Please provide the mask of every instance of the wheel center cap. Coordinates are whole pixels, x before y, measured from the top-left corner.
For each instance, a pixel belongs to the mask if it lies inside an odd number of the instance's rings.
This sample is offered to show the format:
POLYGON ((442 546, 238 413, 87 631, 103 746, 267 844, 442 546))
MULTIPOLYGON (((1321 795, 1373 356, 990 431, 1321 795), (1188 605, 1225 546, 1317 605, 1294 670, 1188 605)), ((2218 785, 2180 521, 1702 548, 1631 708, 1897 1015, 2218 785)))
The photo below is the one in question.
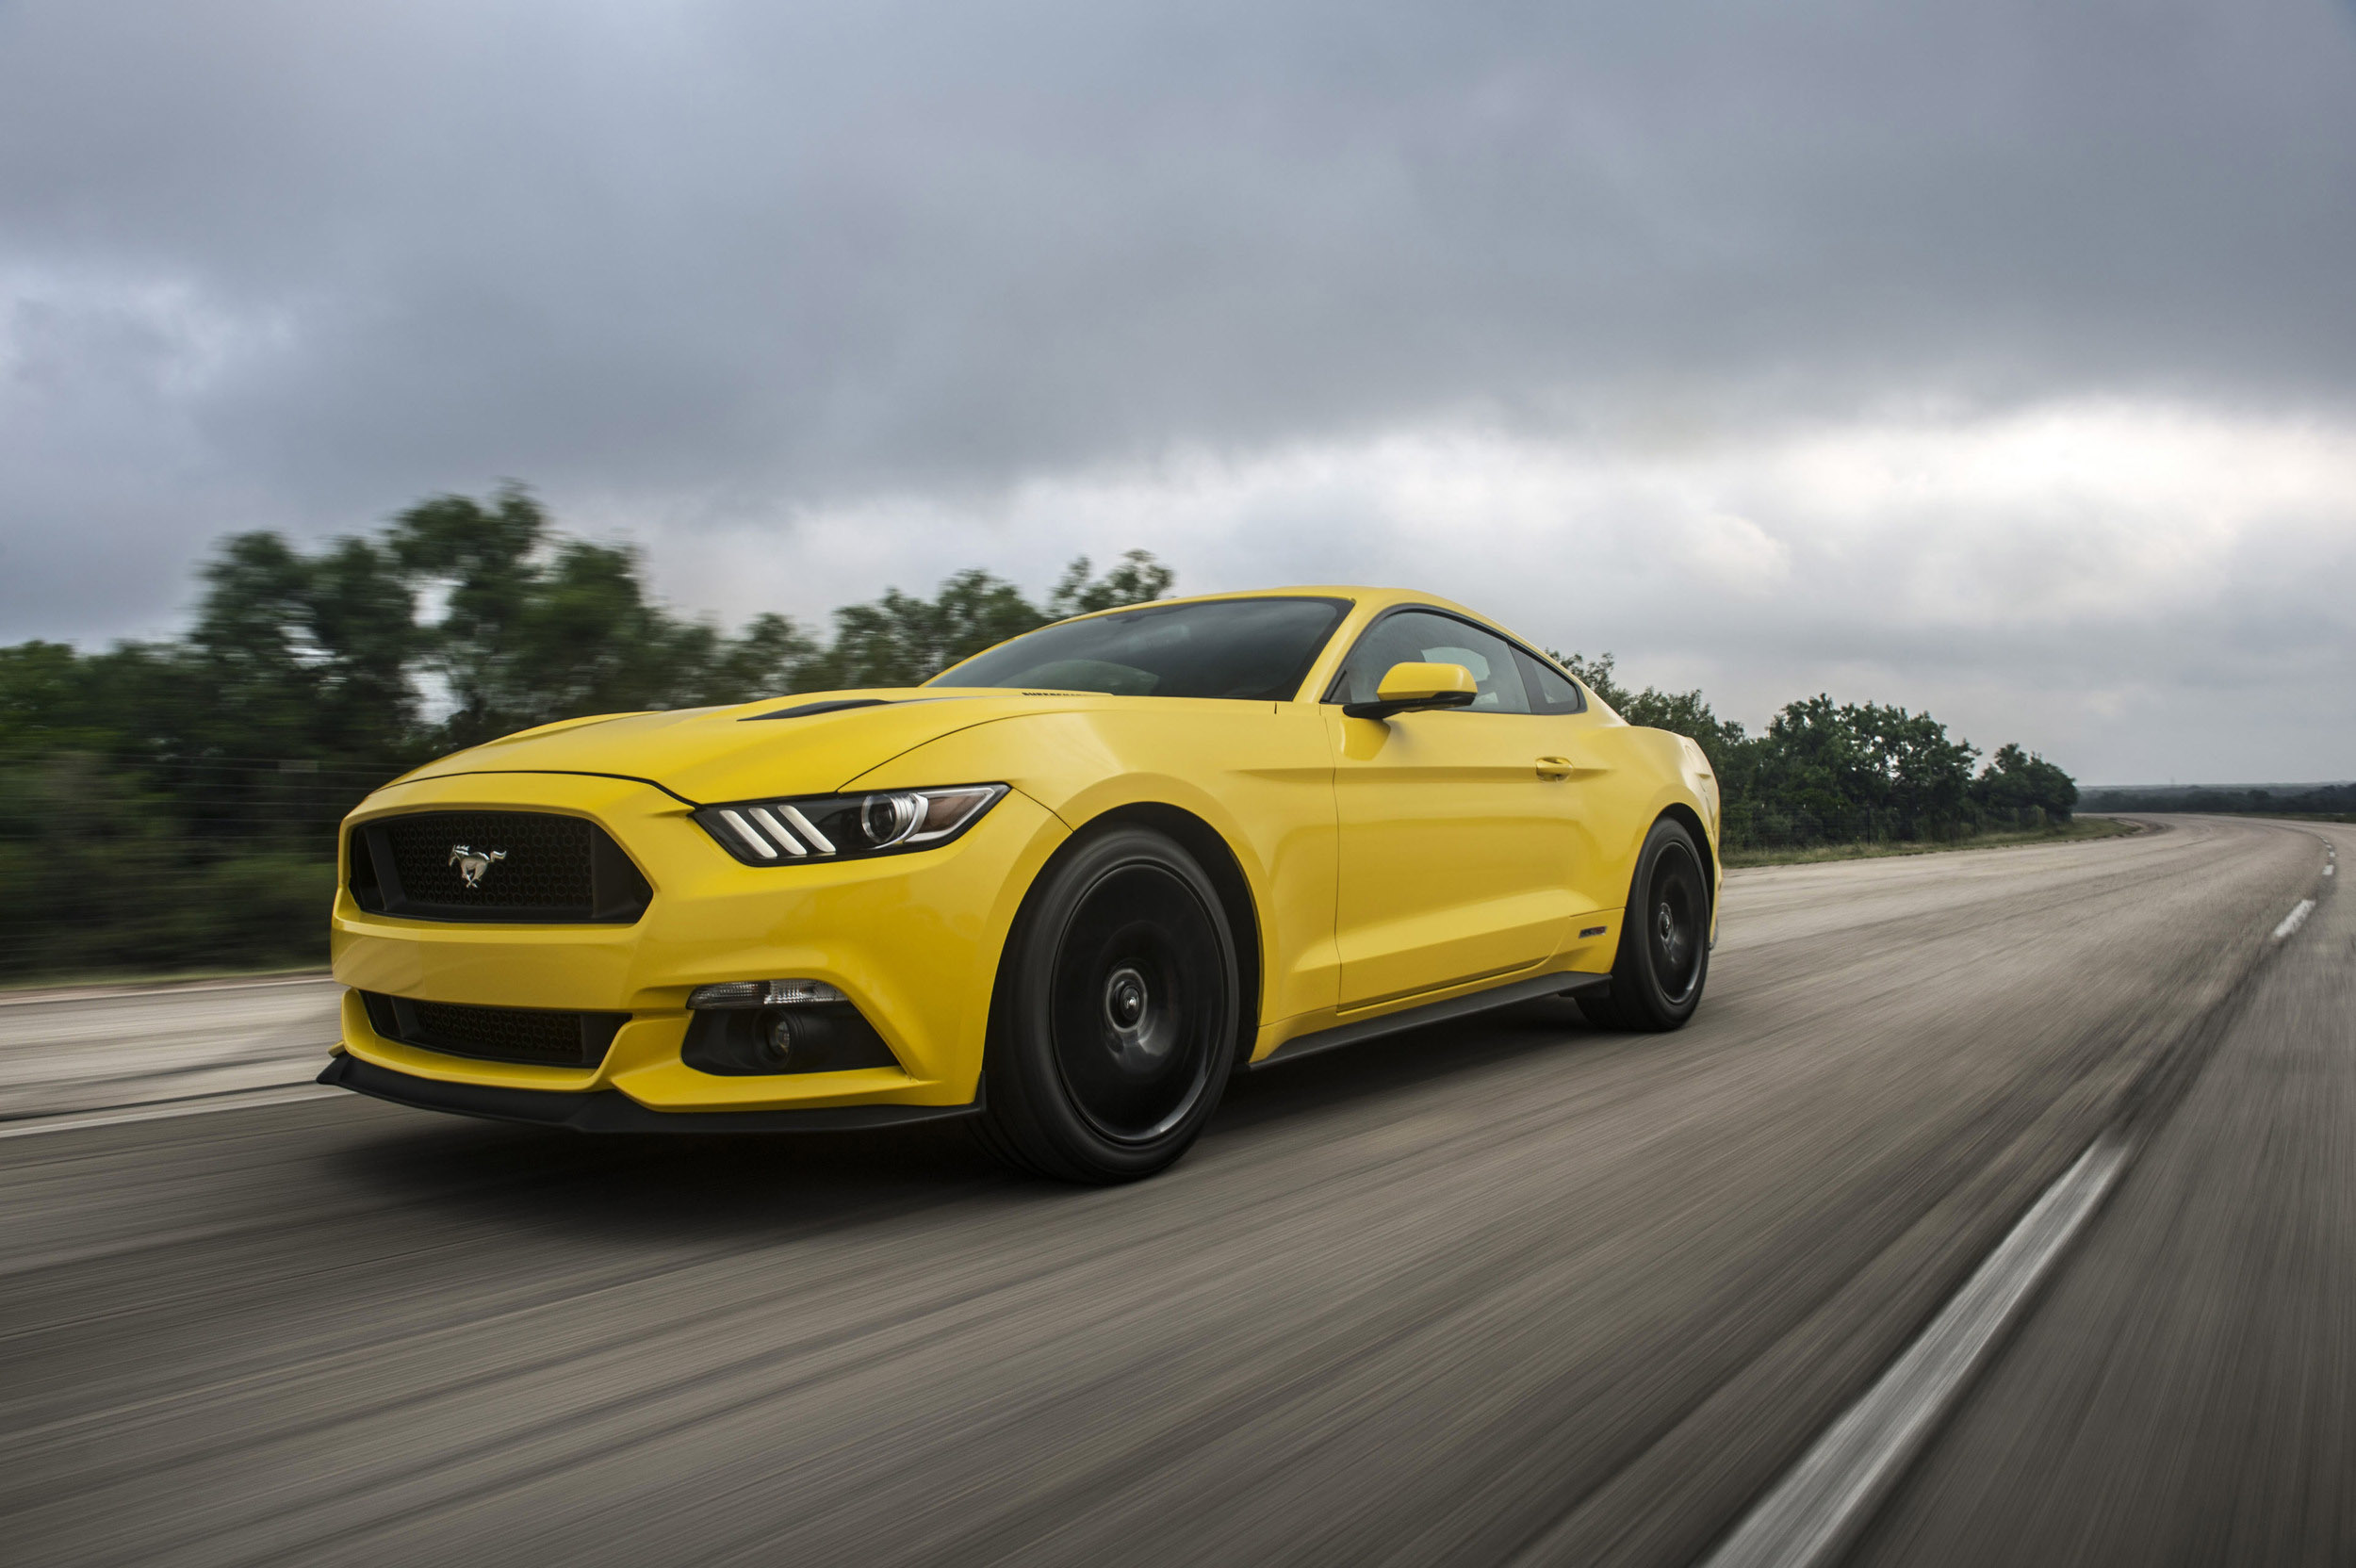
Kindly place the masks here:
POLYGON ((1107 981, 1105 996, 1105 1008, 1108 1019, 1116 1030, 1123 1033, 1136 1029, 1147 1011, 1149 999, 1144 978, 1134 969, 1125 966, 1114 972, 1107 981))
POLYGON ((1142 1074, 1157 1073, 1174 1048, 1178 1035, 1166 1014, 1155 1013, 1144 975, 1134 966, 1122 965, 1107 976, 1103 1007, 1109 1033, 1108 1045, 1115 1061, 1126 1071, 1142 1074))

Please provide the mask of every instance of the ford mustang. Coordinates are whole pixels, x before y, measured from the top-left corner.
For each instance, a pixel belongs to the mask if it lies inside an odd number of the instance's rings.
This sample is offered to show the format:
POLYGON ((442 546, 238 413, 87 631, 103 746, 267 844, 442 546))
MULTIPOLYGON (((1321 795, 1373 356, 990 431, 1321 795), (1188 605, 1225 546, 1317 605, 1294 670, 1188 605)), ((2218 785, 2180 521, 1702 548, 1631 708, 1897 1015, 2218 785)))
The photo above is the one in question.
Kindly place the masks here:
POLYGON ((343 1037, 321 1081, 414 1106, 589 1131, 817 1129, 965 1118, 1001 1158, 1042 1175, 1103 1184, 1159 1171, 1196 1139, 1234 1072, 1522 1000, 1568 995, 1597 1024, 1638 1031, 1678 1028, 1699 1004, 1715 931, 1720 799, 1705 756, 1689 739, 1627 724, 1560 666, 1499 626, 1438 596, 1390 590, 1304 588, 1153 602, 1066 620, 1001 643, 917 687, 780 697, 732 708, 579 718, 515 734, 426 765, 368 796, 344 825, 332 933, 343 1037))

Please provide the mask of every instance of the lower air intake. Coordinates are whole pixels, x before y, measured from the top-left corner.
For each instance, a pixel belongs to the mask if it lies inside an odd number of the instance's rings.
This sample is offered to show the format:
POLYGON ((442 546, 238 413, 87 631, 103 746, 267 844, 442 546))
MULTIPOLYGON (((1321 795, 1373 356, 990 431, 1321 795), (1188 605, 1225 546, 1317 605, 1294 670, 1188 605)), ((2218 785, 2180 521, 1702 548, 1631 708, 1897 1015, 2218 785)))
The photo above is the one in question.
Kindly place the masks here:
POLYGON ((361 991, 372 1028, 381 1037, 437 1052, 486 1060, 590 1069, 599 1064, 628 1014, 545 1010, 428 1002, 361 991))

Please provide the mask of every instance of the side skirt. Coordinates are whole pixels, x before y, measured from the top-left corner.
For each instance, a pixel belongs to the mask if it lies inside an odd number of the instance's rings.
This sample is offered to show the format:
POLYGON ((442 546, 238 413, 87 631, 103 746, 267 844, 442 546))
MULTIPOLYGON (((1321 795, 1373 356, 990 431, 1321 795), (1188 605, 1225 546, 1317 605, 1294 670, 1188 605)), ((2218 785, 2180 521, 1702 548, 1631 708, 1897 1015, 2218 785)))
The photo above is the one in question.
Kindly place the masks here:
POLYGON ((1568 996, 1610 983, 1610 975, 1559 972, 1373 1018, 1341 1024, 1294 1038, 1250 1067, 1255 1070, 1379 1037, 1474 1015, 1516 1003, 1550 996, 1568 996))

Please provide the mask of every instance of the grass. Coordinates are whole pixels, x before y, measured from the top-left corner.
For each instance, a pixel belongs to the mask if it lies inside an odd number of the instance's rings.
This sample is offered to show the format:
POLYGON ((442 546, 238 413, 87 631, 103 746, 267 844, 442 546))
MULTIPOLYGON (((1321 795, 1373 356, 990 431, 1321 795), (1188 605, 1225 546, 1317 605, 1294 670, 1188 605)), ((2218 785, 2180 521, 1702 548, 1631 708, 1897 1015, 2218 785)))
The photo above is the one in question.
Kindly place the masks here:
POLYGON ((1989 832, 1947 842, 1885 841, 1796 847, 1731 849, 1724 852, 1723 860, 1726 868, 1799 864, 2097 840, 2130 835, 2142 830, 2139 825, 2104 817, 2080 815, 2066 826, 2025 831, 1989 832))

